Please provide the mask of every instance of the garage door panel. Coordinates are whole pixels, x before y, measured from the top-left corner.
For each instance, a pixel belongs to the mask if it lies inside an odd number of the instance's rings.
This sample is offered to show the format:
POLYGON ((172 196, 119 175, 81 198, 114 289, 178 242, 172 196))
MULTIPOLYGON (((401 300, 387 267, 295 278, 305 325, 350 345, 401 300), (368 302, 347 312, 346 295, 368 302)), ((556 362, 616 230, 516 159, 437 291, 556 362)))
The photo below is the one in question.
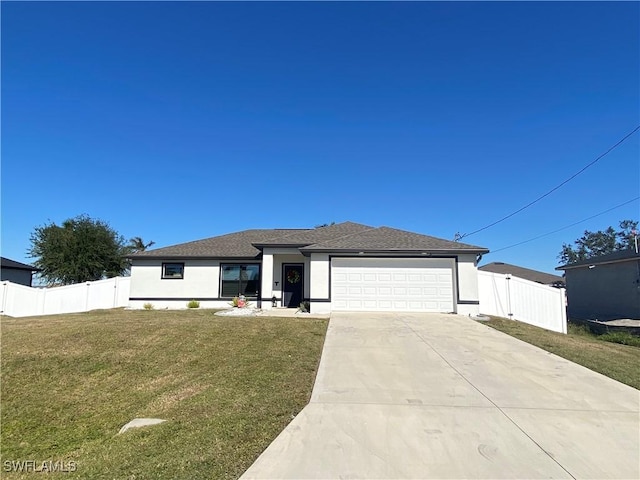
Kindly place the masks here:
POLYGON ((339 310, 391 311, 420 311, 449 312, 454 310, 453 297, 453 259, 410 259, 340 258, 333 258, 332 263, 332 309, 339 310))
POLYGON ((346 273, 342 273, 335 271, 336 272, 332 272, 334 279, 337 282, 344 282, 347 280, 347 276, 346 273))

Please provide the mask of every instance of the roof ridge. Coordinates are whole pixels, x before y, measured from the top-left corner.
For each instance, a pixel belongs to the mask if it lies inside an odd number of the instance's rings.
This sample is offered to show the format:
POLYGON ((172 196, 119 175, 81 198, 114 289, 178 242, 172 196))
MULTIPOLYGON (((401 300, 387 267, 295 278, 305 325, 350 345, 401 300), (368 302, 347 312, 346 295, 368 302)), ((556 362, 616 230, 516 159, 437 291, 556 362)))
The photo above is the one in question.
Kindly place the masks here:
MULTIPOLYGON (((308 232, 313 232, 318 231, 322 229, 330 229, 333 227, 337 227, 351 225, 355 225, 368 228, 365 231, 374 227, 350 221, 345 221, 339 223, 322 227, 317 227, 306 229, 301 229, 301 231, 308 232)), ((300 232, 296 232, 288 235, 280 236, 267 239, 266 241, 282 240, 286 240, 300 232)), ((342 238, 351 234, 347 234, 340 236, 332 237, 331 240, 339 238, 342 238)), ((317 243, 309 243, 304 246, 314 245, 317 243)), ((362 232, 354 232, 353 234, 362 233, 362 232)), ((330 239, 326 239, 322 241, 326 241, 330 239)), ((256 243, 262 243, 261 241, 256 243)))
MULTIPOLYGON (((366 229, 368 230, 359 231, 361 232, 356 232, 325 240, 321 242, 308 245, 307 247, 312 246, 320 246, 324 243, 328 241, 333 241, 338 239, 342 239, 356 235, 358 235, 374 230, 378 229, 380 227, 371 227, 367 225, 361 224, 357 224, 367 227, 370 227, 366 229)), ((348 222, 351 223, 355 223, 353 222, 348 222)))

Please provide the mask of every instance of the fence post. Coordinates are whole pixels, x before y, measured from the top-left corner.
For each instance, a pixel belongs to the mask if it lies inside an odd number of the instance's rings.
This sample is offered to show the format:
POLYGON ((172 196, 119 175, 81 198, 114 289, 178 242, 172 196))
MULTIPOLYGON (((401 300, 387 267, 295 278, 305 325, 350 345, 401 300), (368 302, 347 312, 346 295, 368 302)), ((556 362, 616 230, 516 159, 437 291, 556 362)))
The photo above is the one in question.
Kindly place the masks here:
POLYGON ((117 303, 119 286, 119 281, 120 277, 114 277, 114 287, 113 285, 114 290, 114 294, 112 304, 112 308, 116 308, 117 307, 117 303))
POLYGON ((2 302, 1 309, 0 313, 3 314, 5 313, 7 299, 8 291, 8 282, 3 280, 2 285, 3 290, 2 295, 2 302))
POLYGON ((568 332, 567 312, 566 289, 561 287, 559 290, 561 293, 560 297, 561 307, 561 315, 562 329, 562 333, 567 334, 568 332))
POLYGON ((507 301, 508 313, 509 319, 513 319, 512 298, 510 286, 511 275, 507 273, 505 277, 506 281, 507 301))
POLYGON ((86 289, 85 304, 85 308, 84 310, 85 312, 90 310, 89 307, 89 291, 91 286, 91 282, 86 282, 87 290, 86 289))
POLYGON ((48 313, 51 313, 46 311, 46 300, 48 288, 39 288, 37 293, 37 301, 39 313, 40 315, 44 315, 48 313))

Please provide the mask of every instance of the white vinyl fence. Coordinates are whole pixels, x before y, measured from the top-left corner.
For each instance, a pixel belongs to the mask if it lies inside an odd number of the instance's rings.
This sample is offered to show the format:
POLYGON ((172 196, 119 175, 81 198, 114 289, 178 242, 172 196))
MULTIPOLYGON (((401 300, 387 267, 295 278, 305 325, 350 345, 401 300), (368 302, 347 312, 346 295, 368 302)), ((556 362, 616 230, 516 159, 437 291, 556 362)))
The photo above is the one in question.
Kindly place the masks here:
POLYGON ((33 288, 5 281, 0 284, 0 313, 14 317, 81 312, 98 309, 107 309, 119 307, 126 307, 128 303, 130 284, 130 277, 116 277, 104 280, 51 288, 33 288))
POLYGON ((540 284, 509 275, 478 271, 480 310, 481 314, 498 316, 520 321, 549 330, 567 334, 566 295, 565 289, 552 287, 540 284))
MULTIPOLYGON (((130 283, 130 277, 117 277, 105 280, 52 288, 33 288, 4 281, 0 285, 0 313, 15 317, 81 312, 97 309, 107 309, 128 306, 130 283)), ((508 275, 478 271, 480 313, 517 320, 550 330, 563 333, 567 333, 566 301, 565 290, 547 286, 508 275)))

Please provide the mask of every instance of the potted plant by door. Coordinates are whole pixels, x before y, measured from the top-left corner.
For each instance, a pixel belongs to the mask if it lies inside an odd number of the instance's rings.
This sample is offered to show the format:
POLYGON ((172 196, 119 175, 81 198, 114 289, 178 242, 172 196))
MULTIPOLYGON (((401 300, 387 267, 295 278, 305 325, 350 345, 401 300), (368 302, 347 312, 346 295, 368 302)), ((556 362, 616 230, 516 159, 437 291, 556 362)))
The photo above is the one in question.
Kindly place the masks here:
POLYGON ((238 302, 237 303, 238 308, 244 308, 246 305, 246 299, 244 295, 240 295, 238 298, 238 302))

